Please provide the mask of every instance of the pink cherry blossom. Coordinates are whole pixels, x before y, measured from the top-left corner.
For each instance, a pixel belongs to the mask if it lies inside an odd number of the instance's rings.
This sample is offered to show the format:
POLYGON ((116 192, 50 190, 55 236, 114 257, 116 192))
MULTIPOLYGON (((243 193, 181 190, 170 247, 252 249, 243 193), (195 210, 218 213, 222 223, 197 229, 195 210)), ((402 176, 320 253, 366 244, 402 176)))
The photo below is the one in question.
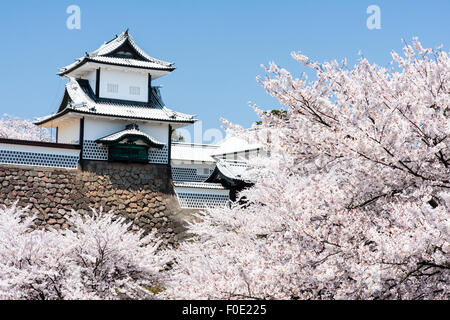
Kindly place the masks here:
POLYGON ((0 138, 9 139, 25 140, 38 141, 52 141, 52 137, 47 129, 42 129, 35 125, 31 122, 27 120, 15 118, 5 114, 0 119, 0 138))
POLYGON ((345 61, 341 64, 335 61, 318 63, 299 53, 292 53, 293 58, 315 72, 315 79, 296 78, 272 62, 266 70, 270 76, 258 79, 268 93, 279 101, 287 112, 287 118, 255 108, 263 123, 248 130, 229 125, 231 132, 263 145, 268 157, 253 159, 247 177, 255 186, 240 193, 243 203, 234 203, 230 207, 210 210, 200 215, 202 222, 189 225, 193 240, 184 242, 174 254, 176 261, 167 295, 172 298, 205 299, 448 299, 450 295, 450 84, 450 62, 447 51, 424 49, 416 38, 412 45, 406 45, 403 54, 392 53, 393 60, 391 68, 382 68, 362 57, 351 70, 345 61))

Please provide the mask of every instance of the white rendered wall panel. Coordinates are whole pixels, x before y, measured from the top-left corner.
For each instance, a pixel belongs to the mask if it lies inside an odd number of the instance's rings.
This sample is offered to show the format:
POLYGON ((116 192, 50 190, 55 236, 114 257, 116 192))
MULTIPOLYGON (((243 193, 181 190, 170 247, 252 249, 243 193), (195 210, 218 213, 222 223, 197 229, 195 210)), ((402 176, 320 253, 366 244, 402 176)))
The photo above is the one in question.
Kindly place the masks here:
POLYGON ((100 97, 105 98, 120 99, 133 101, 148 102, 148 74, 136 73, 122 71, 101 69, 100 76, 100 97), (108 84, 118 84, 118 93, 107 92, 108 84), (138 95, 134 95, 130 94, 130 87, 135 87, 139 88, 140 94, 138 95))
POLYGON ((119 119, 115 120, 95 118, 85 118, 85 122, 84 137, 85 140, 95 140, 117 132, 125 129, 126 125, 131 124, 135 122, 138 124, 140 130, 162 142, 163 143, 167 144, 169 136, 168 128, 168 124, 162 123, 149 123, 137 121, 119 119))
POLYGON ((77 118, 77 120, 69 122, 65 122, 59 125, 58 126, 58 143, 73 144, 77 144, 79 143, 80 131, 80 122, 77 118))
POLYGON ((93 93, 94 92, 95 94, 96 86, 96 71, 91 71, 84 77, 82 77, 88 80, 91 87, 93 93))

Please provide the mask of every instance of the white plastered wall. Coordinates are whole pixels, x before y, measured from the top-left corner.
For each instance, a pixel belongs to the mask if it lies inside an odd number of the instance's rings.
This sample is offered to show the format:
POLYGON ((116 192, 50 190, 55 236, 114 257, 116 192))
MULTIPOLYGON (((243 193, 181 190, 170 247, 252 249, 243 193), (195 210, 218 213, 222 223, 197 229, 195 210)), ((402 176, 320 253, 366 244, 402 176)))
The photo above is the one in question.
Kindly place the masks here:
POLYGON ((55 155, 74 156, 79 156, 80 150, 74 149, 55 148, 39 146, 25 145, 8 144, 4 143, 0 143, 0 150, 12 151, 17 152, 25 152, 45 154, 55 155))
POLYGON ((58 143, 73 144, 77 144, 79 143, 80 131, 80 121, 81 120, 77 119, 69 122, 64 122, 58 125, 58 143))
POLYGON ((96 71, 92 71, 87 74, 87 75, 82 78, 84 78, 88 80, 92 90, 95 94, 96 86, 96 71))
MULTIPOLYGON (((142 73, 135 73, 122 71, 101 69, 100 76, 100 92, 99 96, 102 98, 107 98, 127 100, 133 101, 146 102, 148 101, 148 74, 142 73), (108 92, 108 84, 118 85, 118 92, 116 93, 108 92), (139 88, 140 94, 136 95, 130 94, 130 86, 139 88)), ((91 87, 94 82, 93 83, 90 79, 91 87)), ((95 93, 95 86, 91 88, 93 88, 95 93)))

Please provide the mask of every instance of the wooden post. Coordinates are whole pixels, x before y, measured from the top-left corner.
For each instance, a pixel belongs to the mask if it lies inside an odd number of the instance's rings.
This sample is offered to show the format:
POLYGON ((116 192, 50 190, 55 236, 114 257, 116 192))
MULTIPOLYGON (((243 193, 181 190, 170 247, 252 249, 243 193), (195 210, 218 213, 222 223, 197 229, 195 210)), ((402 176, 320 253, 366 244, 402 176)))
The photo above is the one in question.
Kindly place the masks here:
POLYGON ((151 82, 152 84, 152 78, 150 73, 148 76, 148 101, 149 105, 151 103, 152 87, 151 82))
POLYGON ((96 71, 96 81, 95 96, 98 100, 99 97, 100 89, 100 69, 99 67, 96 71))
POLYGON ((80 155, 80 162, 83 158, 83 154, 84 136, 84 117, 80 119, 79 139, 79 144, 81 148, 80 155))

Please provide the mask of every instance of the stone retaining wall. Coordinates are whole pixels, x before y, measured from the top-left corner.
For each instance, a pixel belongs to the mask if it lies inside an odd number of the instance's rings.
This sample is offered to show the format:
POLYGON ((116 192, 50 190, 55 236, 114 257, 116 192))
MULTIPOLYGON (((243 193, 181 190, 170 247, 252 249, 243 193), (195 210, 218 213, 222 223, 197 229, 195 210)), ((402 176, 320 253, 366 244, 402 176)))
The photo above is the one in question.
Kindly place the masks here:
POLYGON ((137 230, 142 229, 147 233, 156 228, 158 235, 164 239, 164 246, 169 245, 177 246, 178 241, 184 236, 183 220, 189 216, 190 212, 180 209, 175 195, 168 165, 111 163, 96 161, 84 161, 77 170, 56 169, 50 168, 0 165, 0 203, 9 206, 18 200, 18 206, 22 207, 29 206, 32 213, 37 214, 37 225, 41 228, 53 228, 60 229, 71 228, 70 223, 66 220, 72 209, 85 214, 91 212, 91 208, 98 210, 102 207, 104 211, 111 211, 126 218, 126 222, 133 222, 132 229, 137 230))

